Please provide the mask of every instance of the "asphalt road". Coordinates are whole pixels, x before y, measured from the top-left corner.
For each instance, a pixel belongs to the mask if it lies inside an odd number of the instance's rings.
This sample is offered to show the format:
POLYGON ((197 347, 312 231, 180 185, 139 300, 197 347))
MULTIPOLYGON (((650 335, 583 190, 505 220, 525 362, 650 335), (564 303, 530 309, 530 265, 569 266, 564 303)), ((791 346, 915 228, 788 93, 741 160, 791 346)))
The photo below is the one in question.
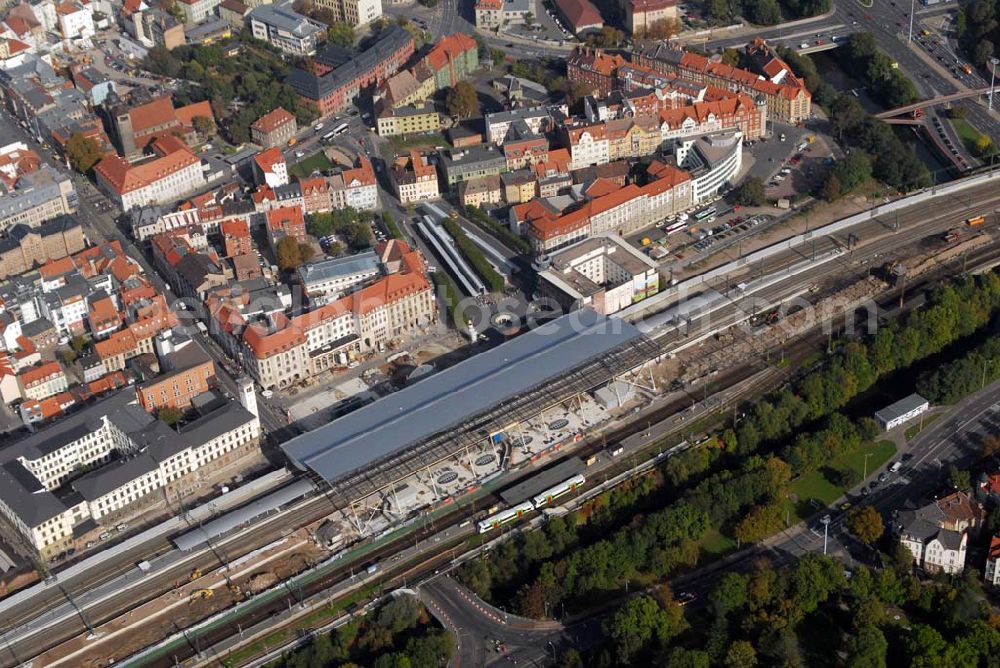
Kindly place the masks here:
POLYGON ((446 574, 434 578, 418 588, 418 595, 435 617, 456 636, 457 650, 448 668, 478 667, 501 664, 506 665, 541 666, 554 665, 561 650, 566 647, 585 648, 600 638, 599 621, 593 620, 566 628, 557 622, 544 622, 511 615, 490 605, 446 574))

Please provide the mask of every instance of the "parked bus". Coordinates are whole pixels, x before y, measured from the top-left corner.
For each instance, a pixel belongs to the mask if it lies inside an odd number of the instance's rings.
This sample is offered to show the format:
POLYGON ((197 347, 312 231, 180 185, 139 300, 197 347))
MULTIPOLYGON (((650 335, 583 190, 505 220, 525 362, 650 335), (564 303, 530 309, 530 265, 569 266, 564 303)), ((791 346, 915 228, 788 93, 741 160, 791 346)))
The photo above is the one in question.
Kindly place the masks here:
POLYGON ((664 233, 667 235, 671 234, 682 229, 687 226, 687 221, 682 219, 678 219, 671 222, 662 228, 664 233))
POLYGON ((328 143, 333 140, 334 136, 335 138, 335 133, 332 131, 327 133, 322 136, 322 142, 324 143, 328 143))
POLYGON ((714 222, 717 214, 717 208, 712 206, 695 213, 693 217, 697 223, 709 223, 714 222))
POLYGON ((333 129, 333 136, 338 136, 346 131, 348 127, 348 123, 342 123, 333 129))

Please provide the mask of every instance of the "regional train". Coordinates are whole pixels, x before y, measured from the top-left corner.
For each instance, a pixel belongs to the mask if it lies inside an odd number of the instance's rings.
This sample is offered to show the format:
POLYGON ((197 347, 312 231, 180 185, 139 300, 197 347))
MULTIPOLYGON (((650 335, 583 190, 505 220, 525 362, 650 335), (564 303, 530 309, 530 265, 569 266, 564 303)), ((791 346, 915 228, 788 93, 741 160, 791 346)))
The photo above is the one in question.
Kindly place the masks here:
POLYGON ((529 501, 525 501, 510 508, 499 512, 482 520, 477 523, 478 533, 483 534, 520 519, 533 510, 538 511, 550 505, 557 499, 571 492, 578 490, 585 482, 584 476, 578 474, 536 495, 529 501))

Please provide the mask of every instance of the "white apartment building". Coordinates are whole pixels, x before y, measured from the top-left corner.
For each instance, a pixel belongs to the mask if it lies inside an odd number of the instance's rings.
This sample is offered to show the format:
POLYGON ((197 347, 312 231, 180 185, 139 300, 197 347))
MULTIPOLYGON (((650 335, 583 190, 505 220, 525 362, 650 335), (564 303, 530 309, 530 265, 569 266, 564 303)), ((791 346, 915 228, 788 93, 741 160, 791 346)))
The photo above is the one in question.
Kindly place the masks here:
POLYGON ((267 4, 258 6, 250 12, 250 26, 254 37, 267 42, 288 53, 305 56, 315 53, 320 34, 326 33, 326 26, 294 11, 290 1, 280 4, 267 4))
POLYGON ((0 512, 44 558, 73 546, 73 527, 89 519, 101 523, 109 517, 121 517, 132 505, 145 502, 152 493, 161 498, 161 489, 185 478, 202 467, 228 462, 252 452, 261 433, 250 382, 242 380, 239 402, 231 402, 185 425, 179 432, 153 418, 139 406, 134 389, 128 389, 77 412, 11 445, 4 451, 5 461, 0 466, 0 512), (82 501, 68 507, 52 492, 68 483, 82 501), (79 477, 82 467, 98 467, 79 477))
POLYGON ((984 517, 984 508, 965 492, 956 492, 916 510, 899 511, 894 529, 900 543, 910 551, 916 565, 929 573, 944 572, 950 574, 960 573, 964 570, 969 533, 981 525, 984 517))
POLYGON ((94 36, 95 30, 92 14, 89 7, 76 2, 63 2, 56 5, 56 10, 60 32, 64 40, 71 40, 89 38, 94 36))
POLYGON ((993 536, 989 547, 987 560, 985 570, 985 581, 995 587, 1000 585, 1000 568, 997 567, 1000 565, 1000 536, 993 536))
POLYGON ((440 198, 437 171, 432 163, 425 157, 412 150, 409 157, 397 158, 390 171, 391 181, 397 197, 402 204, 436 199, 440 198))
POLYGON ((742 166, 742 133, 738 131, 727 131, 702 136, 677 140, 675 147, 676 163, 692 175, 692 198, 695 205, 712 198, 728 185, 734 182, 742 166))
POLYGON ((588 126, 566 128, 565 134, 568 138, 568 144, 571 158, 570 165, 571 170, 581 169, 590 166, 609 163, 610 159, 610 142, 607 136, 606 126, 602 123, 588 126))
POLYGON ((30 367, 21 371, 18 376, 22 396, 28 400, 41 400, 68 390, 68 381, 66 375, 58 362, 53 361, 34 367, 30 367))
POLYGON ((331 10, 336 21, 343 21, 354 27, 365 25, 382 16, 383 11, 381 0, 317 0, 315 5, 331 10))
POLYGON ((604 315, 610 315, 657 293, 659 289, 658 264, 633 247, 616 234, 606 234, 585 240, 554 253, 545 260, 540 260, 545 266, 539 273, 540 289, 547 295, 556 299, 566 311, 589 307, 604 315))
MULTIPOLYGON (((489 143, 501 145, 507 135, 511 125, 518 120, 524 121, 533 134, 542 134, 552 119, 552 113, 548 107, 539 106, 537 107, 516 109, 486 114, 484 118, 489 143)), ((565 106, 558 110, 564 115, 568 115, 568 110, 565 106)))
POLYGON ((360 170, 348 170, 343 174, 344 188, 333 188, 333 208, 344 208, 349 206, 359 210, 370 211, 378 208, 378 195, 377 186, 374 180, 368 180, 357 177, 354 173, 360 170))
POLYGON ((205 179, 201 161, 185 146, 179 146, 169 153, 139 164, 133 165, 116 155, 107 156, 94 168, 98 186, 126 212, 137 206, 171 203, 205 186, 205 179))
POLYGON ((177 6, 184 15, 185 23, 190 24, 200 23, 210 16, 215 16, 216 8, 220 5, 220 0, 179 0, 177 6))

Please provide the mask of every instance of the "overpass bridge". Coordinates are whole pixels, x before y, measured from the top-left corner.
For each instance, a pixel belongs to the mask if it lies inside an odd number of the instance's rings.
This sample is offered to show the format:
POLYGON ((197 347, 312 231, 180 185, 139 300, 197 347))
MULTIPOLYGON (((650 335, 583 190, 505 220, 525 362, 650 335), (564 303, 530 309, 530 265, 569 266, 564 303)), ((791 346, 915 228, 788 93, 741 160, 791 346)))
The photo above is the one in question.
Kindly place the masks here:
POLYGON ((875 115, 876 117, 884 120, 899 117, 908 114, 916 116, 915 112, 940 104, 944 104, 950 102, 979 96, 989 94, 990 87, 966 90, 921 101, 881 112, 875 115))

